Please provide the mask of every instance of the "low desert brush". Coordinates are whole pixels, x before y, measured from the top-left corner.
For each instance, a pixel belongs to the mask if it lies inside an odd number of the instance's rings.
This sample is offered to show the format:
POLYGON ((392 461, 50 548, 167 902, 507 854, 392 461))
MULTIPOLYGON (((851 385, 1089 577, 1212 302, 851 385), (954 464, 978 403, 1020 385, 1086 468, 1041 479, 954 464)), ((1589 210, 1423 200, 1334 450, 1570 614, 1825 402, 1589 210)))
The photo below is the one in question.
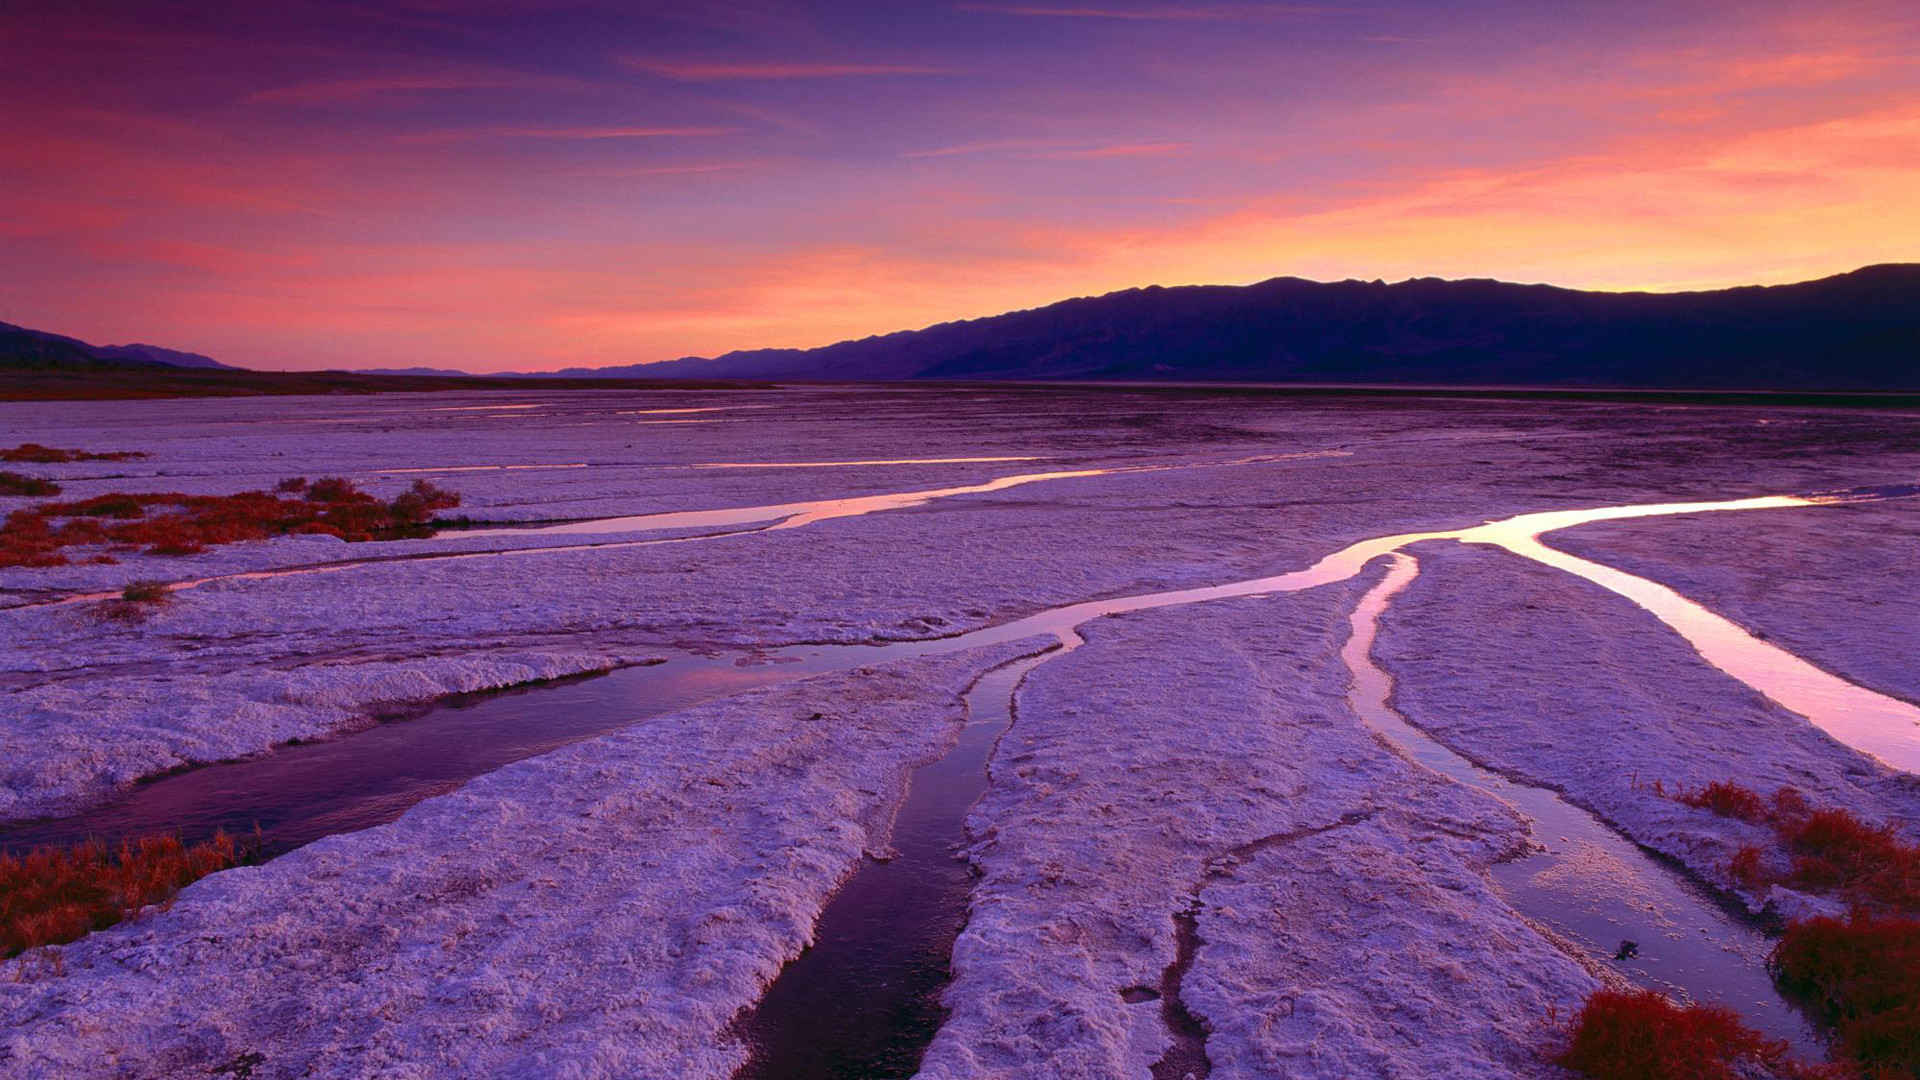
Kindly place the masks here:
POLYGON ((208 874, 236 865, 243 856, 239 843, 220 832, 207 842, 188 846, 171 836, 150 836, 123 842, 115 850, 95 840, 74 846, 41 848, 22 855, 0 854, 0 956, 10 957, 39 946, 65 943, 128 918, 147 906, 167 902, 182 888, 208 874))
POLYGON ((1758 1068, 1777 1074, 1795 1075, 1787 1062, 1787 1044, 1767 1039, 1746 1026, 1733 1011, 1715 1006, 1681 1005, 1652 990, 1633 992, 1604 989, 1591 994, 1578 1014, 1568 1046, 1553 1060, 1575 1074, 1603 1080, 1742 1080, 1758 1068))
POLYGON ((326 534, 352 541, 400 539, 427 535, 434 512, 459 505, 459 496, 421 480, 392 500, 384 503, 340 478, 323 478, 293 495, 255 491, 226 495, 190 495, 178 493, 111 493, 80 500, 45 503, 10 513, 0 525, 0 567, 65 565, 67 548, 90 546, 138 548, 152 555, 190 555, 215 545, 295 534, 326 534))
POLYGON ((59 485, 51 481, 10 471, 0 471, 0 496, 48 496, 58 494, 61 490, 59 485))

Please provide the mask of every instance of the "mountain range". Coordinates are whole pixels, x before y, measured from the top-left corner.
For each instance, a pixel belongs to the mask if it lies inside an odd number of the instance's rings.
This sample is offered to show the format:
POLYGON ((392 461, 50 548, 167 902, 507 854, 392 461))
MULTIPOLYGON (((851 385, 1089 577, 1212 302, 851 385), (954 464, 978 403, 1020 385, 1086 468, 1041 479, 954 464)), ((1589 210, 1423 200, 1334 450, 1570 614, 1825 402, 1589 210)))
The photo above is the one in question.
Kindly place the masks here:
MULTIPOLYGON (((1675 293, 1598 292, 1485 280, 1311 281, 1287 276, 1244 286, 1153 286, 809 349, 762 349, 644 364, 496 375, 489 378, 890 381, 907 380, 1012 380, 1315 383, 1373 385, 1806 390, 1920 390, 1920 264, 1883 264, 1800 284, 1675 293)), ((0 369, 113 370, 123 379, 170 368, 242 371, 200 355, 147 345, 93 346, 76 339, 0 323, 0 369)), ((352 374, 420 378, 460 377, 452 368, 371 369, 352 374)))
POLYGON ((876 380, 920 379, 1295 382, 1375 384, 1818 389, 1920 389, 1920 264, 1887 264, 1800 284, 1679 293, 1608 293, 1482 280, 1324 283, 1282 277, 1246 286, 1148 287, 806 350, 767 349, 598 371, 602 373, 713 378, 876 380))
MULTIPOLYGON (((55 401, 218 396, 349 394, 525 389, 528 378, 425 373, 369 374, 343 371, 299 372, 259 371, 226 365, 199 354, 143 344, 97 346, 69 337, 0 322, 0 401, 55 401)), ((651 378, 643 382, 611 376, 543 379, 541 386, 564 389, 635 389, 669 387, 692 389, 734 389, 764 385, 742 381, 712 382, 651 378)))

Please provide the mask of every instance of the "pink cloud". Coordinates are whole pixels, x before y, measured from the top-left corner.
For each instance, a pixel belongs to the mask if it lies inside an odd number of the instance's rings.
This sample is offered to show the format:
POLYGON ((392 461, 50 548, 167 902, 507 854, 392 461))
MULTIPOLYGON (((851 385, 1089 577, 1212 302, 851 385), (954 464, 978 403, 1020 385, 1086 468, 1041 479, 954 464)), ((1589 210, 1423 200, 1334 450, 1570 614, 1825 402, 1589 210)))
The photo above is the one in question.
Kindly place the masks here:
POLYGON ((904 153, 904 158, 935 158, 959 156, 1004 154, 1021 157, 1066 160, 1161 156, 1171 156, 1185 151, 1190 144, 1179 142, 1148 142, 1089 145, 1081 140, 1055 139, 1004 139, 962 144, 904 153))
POLYGON ((929 158, 1011 152, 1025 152, 1054 149, 1074 146, 1074 140, 1017 138, 981 141, 907 152, 901 156, 908 158, 929 158))
POLYGON ((509 138, 568 140, 599 140, 725 136, 738 133, 739 129, 722 127, 678 126, 656 127, 596 127, 550 128, 506 127, 417 133, 394 136, 396 141, 421 143, 466 141, 476 139, 509 138))
POLYGON ((1189 148, 1189 144, 1181 142, 1156 142, 1107 145, 1080 149, 1056 151, 1041 155, 1052 159, 1075 160, 1174 156, 1182 153, 1189 148))

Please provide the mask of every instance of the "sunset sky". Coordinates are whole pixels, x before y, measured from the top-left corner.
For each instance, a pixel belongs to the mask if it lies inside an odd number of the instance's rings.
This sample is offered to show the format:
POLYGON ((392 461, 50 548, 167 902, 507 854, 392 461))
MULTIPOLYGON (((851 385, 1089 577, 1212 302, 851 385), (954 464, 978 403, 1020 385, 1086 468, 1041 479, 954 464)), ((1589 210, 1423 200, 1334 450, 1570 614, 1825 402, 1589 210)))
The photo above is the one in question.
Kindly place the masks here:
POLYGON ((111 3, 12 0, 0 18, 0 320, 106 342, 149 341, 260 368, 435 365, 482 371, 640 362, 759 346, 807 346, 1150 283, 1243 283, 1283 274, 1315 278, 1493 277, 1585 287, 1670 289, 1798 280, 1920 253, 1920 3, 1697 3, 1681 0, 1252 3, 1058 2, 674 4, 471 0, 111 3))

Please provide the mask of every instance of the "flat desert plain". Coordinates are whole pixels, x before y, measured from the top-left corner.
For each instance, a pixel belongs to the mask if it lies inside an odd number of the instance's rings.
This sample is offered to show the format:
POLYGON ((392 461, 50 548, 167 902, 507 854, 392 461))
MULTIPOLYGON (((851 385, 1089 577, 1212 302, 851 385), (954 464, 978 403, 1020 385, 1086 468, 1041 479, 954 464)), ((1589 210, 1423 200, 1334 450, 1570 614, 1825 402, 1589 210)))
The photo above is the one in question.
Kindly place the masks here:
POLYGON ((1766 828, 1680 799, 1714 781, 1800 795, 1920 840, 1920 413, 1891 409, 1134 388, 822 387, 718 391, 541 391, 0 405, 0 439, 146 457, 17 467, 61 484, 66 501, 113 493, 269 491, 286 478, 342 477, 383 500, 424 479, 461 497, 432 536, 365 543, 300 534, 176 555, 74 550, 68 565, 0 568, 0 843, 10 847, 154 833, 255 835, 256 856, 121 924, 13 960, 0 990, 0 1070, 11 1076, 311 1076, 1538 1077, 1587 994, 1636 984, 1734 1008, 1758 1029, 1818 1055, 1818 1039, 1765 977, 1770 925, 1839 907, 1833 898, 1729 869, 1766 828), (154 580, 170 591, 130 616, 121 590, 154 580))

